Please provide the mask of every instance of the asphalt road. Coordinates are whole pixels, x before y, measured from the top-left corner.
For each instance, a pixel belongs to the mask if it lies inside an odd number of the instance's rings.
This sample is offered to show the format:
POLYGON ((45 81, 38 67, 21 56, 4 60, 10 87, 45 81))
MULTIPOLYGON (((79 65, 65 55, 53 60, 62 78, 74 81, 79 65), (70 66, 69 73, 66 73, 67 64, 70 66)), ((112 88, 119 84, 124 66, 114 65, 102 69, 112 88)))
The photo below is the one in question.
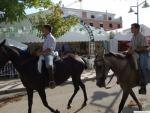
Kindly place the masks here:
MULTIPOLYGON (((86 87, 88 96, 88 99, 87 106, 82 109, 81 110, 81 106, 83 101, 83 95, 81 90, 80 90, 74 99, 72 104, 72 108, 68 110, 67 109, 67 103, 69 99, 73 92, 73 87, 71 84, 63 85, 65 86, 60 86, 52 90, 50 89, 46 89, 47 99, 50 106, 61 111, 61 113, 117 113, 119 104, 121 97, 122 93, 120 87, 117 85, 114 86, 110 89, 99 88, 96 86, 94 81, 89 81, 85 82, 86 87)), ((0 113, 27 113, 27 96, 25 95, 7 103, 0 107, 0 113)), ((33 106, 32 113, 51 113, 48 109, 43 106, 39 96, 36 92, 34 93, 33 106)), ((150 111, 150 86, 148 86, 148 93, 146 96, 142 96, 138 94, 137 94, 138 98, 142 103, 144 108, 144 110, 150 111)), ((128 104, 131 100, 131 98, 129 98, 125 105, 124 110, 123 108, 123 113, 133 113, 134 110, 138 110, 137 107, 138 106, 129 107, 128 104)), ((136 94, 138 91, 138 88, 136 88, 134 90, 136 94)))

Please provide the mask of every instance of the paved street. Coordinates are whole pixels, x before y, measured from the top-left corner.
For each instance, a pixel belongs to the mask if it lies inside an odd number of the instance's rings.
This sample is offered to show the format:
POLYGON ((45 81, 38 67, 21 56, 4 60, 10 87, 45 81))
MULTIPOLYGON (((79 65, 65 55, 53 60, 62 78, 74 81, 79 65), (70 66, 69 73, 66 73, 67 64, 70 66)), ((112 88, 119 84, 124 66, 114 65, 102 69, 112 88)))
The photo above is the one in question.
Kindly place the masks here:
MULTIPOLYGON (((0 80, 0 95, 7 94, 5 93, 19 92, 25 90, 24 86, 23 86, 21 81, 19 80, 21 79, 10 79, 6 80, 0 80)), ((90 80, 94 78, 95 78, 95 71, 93 70, 86 70, 82 73, 81 78, 83 80, 90 80)), ((69 83, 72 81, 70 77, 64 84, 69 83)))
MULTIPOLYGON (((81 105, 83 101, 83 97, 81 89, 79 92, 76 96, 72 104, 72 108, 69 110, 66 109, 67 102, 69 98, 72 94, 73 92, 73 88, 71 84, 65 84, 56 88, 52 90, 50 89, 46 89, 47 99, 50 105, 55 108, 61 111, 61 113, 117 113, 118 107, 120 101, 120 97, 122 93, 119 86, 113 83, 109 84, 114 86, 110 89, 99 88, 95 85, 95 81, 86 81, 85 83, 87 91, 88 97, 88 101, 87 106, 82 109, 80 109, 81 105)), ((0 113, 27 113, 27 97, 25 94, 25 96, 17 98, 15 100, 5 104, 5 105, 0 108, 0 113)), ((33 113, 50 113, 50 111, 48 111, 48 109, 43 106, 38 94, 35 91, 34 95, 33 108, 33 113)), ((149 100, 150 94, 150 84, 147 89, 148 89, 148 93, 146 96, 142 96, 137 94, 138 98, 142 103, 144 108, 144 110, 150 110, 150 98, 149 100)), ((128 104, 131 100, 129 97, 128 102, 127 101, 123 112, 124 113, 133 113, 133 110, 137 110, 137 106, 132 107, 128 107, 128 104)), ((134 88, 136 94, 139 88, 134 88)))

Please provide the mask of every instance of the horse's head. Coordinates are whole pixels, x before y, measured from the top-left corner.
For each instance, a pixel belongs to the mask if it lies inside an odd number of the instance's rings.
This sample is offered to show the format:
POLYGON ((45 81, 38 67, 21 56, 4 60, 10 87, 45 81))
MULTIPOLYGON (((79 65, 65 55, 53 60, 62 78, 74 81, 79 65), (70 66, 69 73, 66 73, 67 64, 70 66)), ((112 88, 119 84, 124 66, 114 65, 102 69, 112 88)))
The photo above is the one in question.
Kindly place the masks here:
POLYGON ((110 69, 110 68, 107 64, 103 56, 97 55, 96 55, 94 63, 94 65, 96 73, 96 82, 97 80, 96 85, 100 87, 105 87, 105 80, 108 73, 110 69))
POLYGON ((0 45, 0 68, 2 68, 9 60, 9 56, 8 56, 4 46, 6 40, 5 40, 1 42, 0 45))

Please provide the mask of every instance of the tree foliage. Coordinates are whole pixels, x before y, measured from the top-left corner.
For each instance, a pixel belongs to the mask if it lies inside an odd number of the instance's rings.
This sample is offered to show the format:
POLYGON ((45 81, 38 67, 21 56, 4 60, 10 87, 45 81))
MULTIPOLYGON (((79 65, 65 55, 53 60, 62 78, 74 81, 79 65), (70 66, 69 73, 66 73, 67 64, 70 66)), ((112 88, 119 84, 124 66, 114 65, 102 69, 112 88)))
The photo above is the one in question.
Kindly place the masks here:
POLYGON ((27 8, 35 7, 37 8, 42 7, 47 8, 52 6, 54 4, 50 1, 52 0, 0 0, 0 11, 6 12, 5 13, 5 14, 3 18, 0 18, 0 23, 3 22, 10 23, 8 22, 12 23, 13 22, 22 20, 26 15, 25 10, 27 8))
POLYGON ((63 16, 63 12, 60 6, 61 4, 61 2, 57 3, 59 4, 55 4, 50 0, 0 0, 0 11, 6 12, 5 13, 4 18, 0 18, 0 24, 1 22, 12 23, 17 21, 17 22, 27 17, 26 19, 28 19, 29 17, 30 20, 34 27, 38 29, 39 33, 40 36, 41 34, 41 29, 44 24, 48 24, 48 25, 52 26, 52 32, 54 36, 58 37, 62 35, 68 31, 71 27, 71 26, 76 24, 80 21, 79 20, 77 17, 73 16, 69 16, 64 18, 63 16), (31 7, 40 8, 42 8, 40 7, 49 9, 50 13, 44 13, 47 11, 42 11, 37 14, 31 18, 30 18, 31 17, 26 15, 25 10, 27 8, 32 8, 31 7))
POLYGON ((79 18, 75 16, 70 16, 72 15, 65 17, 63 17, 63 12, 60 6, 61 3, 59 3, 54 5, 50 8, 49 12, 50 11, 49 13, 45 13, 41 11, 39 14, 31 18, 32 23, 34 27, 38 29, 40 35, 41 33, 42 26, 46 24, 51 26, 52 28, 52 34, 56 37, 62 36, 64 34, 71 28, 71 26, 76 24, 79 23, 79 18))

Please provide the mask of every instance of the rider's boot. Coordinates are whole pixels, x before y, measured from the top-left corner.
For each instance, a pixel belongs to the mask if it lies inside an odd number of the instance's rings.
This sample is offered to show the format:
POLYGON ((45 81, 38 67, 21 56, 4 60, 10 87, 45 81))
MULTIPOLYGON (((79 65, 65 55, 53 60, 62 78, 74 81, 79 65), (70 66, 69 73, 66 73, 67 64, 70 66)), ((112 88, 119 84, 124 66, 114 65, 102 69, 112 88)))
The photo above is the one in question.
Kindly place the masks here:
POLYGON ((146 85, 142 85, 140 89, 139 90, 139 94, 146 95, 146 85))
POLYGON ((50 68, 47 68, 49 76, 49 86, 51 89, 55 88, 56 84, 54 80, 54 75, 52 66, 48 67, 50 68))

